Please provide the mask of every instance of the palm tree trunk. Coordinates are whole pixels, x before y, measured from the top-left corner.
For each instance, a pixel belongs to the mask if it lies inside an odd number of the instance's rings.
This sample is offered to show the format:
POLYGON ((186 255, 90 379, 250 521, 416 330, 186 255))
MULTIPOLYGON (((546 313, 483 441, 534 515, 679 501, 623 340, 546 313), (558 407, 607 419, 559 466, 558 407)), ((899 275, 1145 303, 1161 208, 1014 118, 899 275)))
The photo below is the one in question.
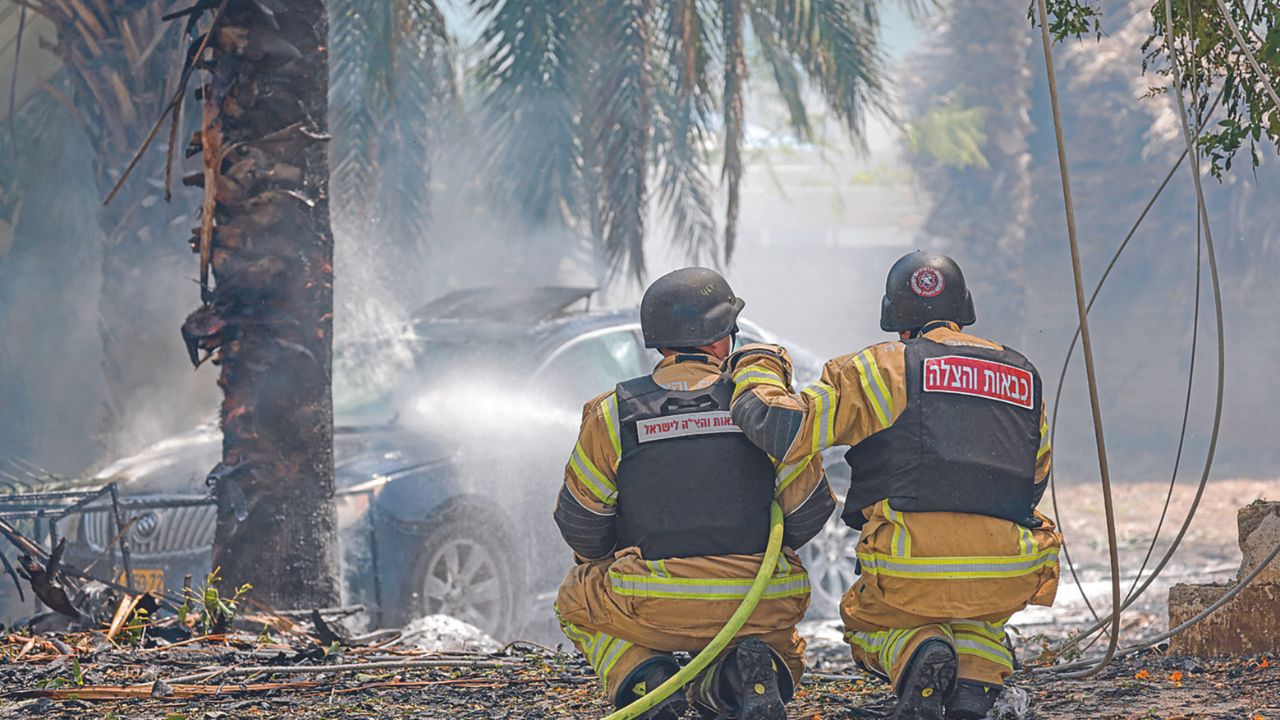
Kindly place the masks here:
POLYGON ((206 215, 195 241, 217 284, 205 292, 205 304, 191 315, 182 329, 194 361, 203 349, 221 366, 223 460, 210 474, 219 508, 213 559, 229 588, 252 583, 254 598, 275 607, 316 607, 337 602, 331 390, 333 244, 328 205, 326 8, 323 0, 290 0, 270 5, 244 0, 228 0, 210 44, 203 98, 203 179, 206 215))
POLYGON ((928 83, 916 103, 926 107, 947 102, 964 109, 980 108, 986 140, 982 150, 989 167, 951 167, 932 163, 920 168, 922 185, 933 197, 933 205, 925 222, 925 231, 930 237, 949 241, 962 261, 969 257, 980 261, 984 268, 971 272, 982 331, 1017 346, 1024 346, 1028 328, 1025 306, 1030 289, 1026 275, 1028 230, 1032 219, 1031 137, 1035 130, 1029 115, 1033 70, 1030 60, 1031 37, 1022 0, 957 0, 943 20, 934 56, 926 58, 928 83))

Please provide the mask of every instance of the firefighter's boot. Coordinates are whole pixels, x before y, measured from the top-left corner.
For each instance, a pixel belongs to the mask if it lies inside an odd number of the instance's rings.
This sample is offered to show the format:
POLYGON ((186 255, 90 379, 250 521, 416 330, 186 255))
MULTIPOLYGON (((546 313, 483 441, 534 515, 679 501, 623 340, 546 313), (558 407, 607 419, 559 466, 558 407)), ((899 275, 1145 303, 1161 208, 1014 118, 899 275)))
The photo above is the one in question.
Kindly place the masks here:
POLYGON ((951 719, 966 720, 979 720, 985 717, 995 704, 1003 689, 1003 686, 972 680, 959 680, 955 694, 946 705, 947 717, 951 719))
POLYGON ((957 678, 957 659, 954 649, 944 640, 932 638, 925 641, 918 646, 910 659, 897 688, 898 700, 892 719, 897 720, 939 720, 943 719, 944 705, 955 689, 957 678))
POLYGON ((690 696, 693 703, 704 718, 747 720, 786 720, 785 702, 793 693, 793 684, 789 671, 773 651, 764 643, 756 639, 749 639, 741 642, 701 676, 691 687, 690 696))
MULTIPOLYGON (((632 703, 655 689, 678 672, 679 667, 675 660, 668 656, 659 656, 646 661, 637 667, 624 679, 615 699, 616 706, 620 709, 632 703)), ((639 716, 636 720, 680 720, 688 709, 689 705, 684 692, 678 690, 666 698, 657 705, 639 716)))

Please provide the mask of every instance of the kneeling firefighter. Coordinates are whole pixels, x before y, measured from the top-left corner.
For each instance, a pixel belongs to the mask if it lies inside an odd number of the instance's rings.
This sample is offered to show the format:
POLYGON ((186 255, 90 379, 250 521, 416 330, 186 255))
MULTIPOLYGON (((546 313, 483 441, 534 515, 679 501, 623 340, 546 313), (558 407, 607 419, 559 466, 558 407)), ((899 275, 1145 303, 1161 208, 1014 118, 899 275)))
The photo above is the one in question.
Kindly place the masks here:
POLYGON ((625 707, 678 672, 672 651, 698 652, 709 643, 742 602, 759 571, 769 535, 771 505, 776 499, 785 514, 783 551, 759 605, 728 650, 682 692, 674 694, 640 717, 675 720, 693 703, 701 712, 717 717, 784 720, 784 707, 804 669, 804 641, 794 629, 809 604, 809 580, 795 550, 819 532, 836 505, 819 459, 809 458, 798 464, 776 463, 733 426, 729 411, 734 384, 723 372, 743 304, 717 272, 702 268, 685 268, 660 277, 644 292, 640 319, 646 346, 663 354, 652 374, 626 381, 586 404, 578 442, 569 461, 554 517, 578 563, 560 587, 555 610, 565 633, 589 661, 617 706, 625 707))
POLYGON ((777 346, 752 345, 735 352, 729 363, 736 386, 731 415, 749 438, 772 456, 796 464, 832 445, 852 445, 846 456, 853 475, 842 519, 861 534, 855 551, 861 574, 842 599, 841 612, 853 656, 860 665, 891 680, 899 699, 894 718, 982 718, 994 703, 1014 665, 1003 623, 1026 604, 1051 605, 1056 592, 1061 538, 1051 521, 1035 510, 1047 483, 1051 458, 1040 377, 1034 366, 1016 351, 961 331, 977 319, 960 267, 948 256, 919 252, 903 256, 890 270, 882 306, 881 328, 901 338, 828 361, 819 382, 796 395, 785 386, 790 367, 786 352, 777 346))

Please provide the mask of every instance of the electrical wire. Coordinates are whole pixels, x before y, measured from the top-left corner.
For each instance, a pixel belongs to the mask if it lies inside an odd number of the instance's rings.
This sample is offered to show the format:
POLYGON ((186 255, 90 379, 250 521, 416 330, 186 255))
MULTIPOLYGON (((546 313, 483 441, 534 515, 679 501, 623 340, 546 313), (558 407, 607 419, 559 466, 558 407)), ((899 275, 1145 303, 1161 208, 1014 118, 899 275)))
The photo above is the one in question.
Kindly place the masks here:
MULTIPOLYGON (((1086 311, 1090 312, 1120 258, 1129 246, 1135 234, 1186 158, 1188 152, 1184 149, 1144 207, 1124 238, 1111 257, 1091 295, 1086 311)), ((1057 383, 1050 421, 1050 445, 1055 446, 1058 417, 1066 377, 1080 334, 1078 326, 1064 356, 1057 383)), ((1179 436, 1179 449, 1159 523, 1141 568, 1145 568, 1158 540, 1164 518, 1167 513, 1180 464, 1182 450, 1185 440, 1190 406, 1184 408, 1182 427, 1179 436)), ((1077 588, 1081 588, 1081 597, 1096 623, 1101 619, 1084 590, 1065 538, 1061 549, 1062 557, 1077 588)), ((1193 338, 1188 383, 1193 382, 1199 314, 1200 225, 1197 219, 1197 280, 1196 303, 1193 325, 1193 338)), ((1049 491, 1055 519, 1060 527, 1065 525, 1064 516, 1059 507, 1054 479, 1051 474, 1049 491)), ((1210 118, 1224 95, 1221 89, 1203 117, 1210 118)), ((1127 608, 1142 592, 1135 593, 1132 586, 1121 609, 1127 608)), ((1135 579, 1135 586, 1142 573, 1140 569, 1135 579)), ((1168 553, 1175 551, 1177 546, 1171 545, 1168 553)), ((1197 128, 1202 127, 1204 123, 1198 119, 1197 128)), ((1098 630, 1099 625, 1089 631, 1098 630)))
MULTIPOLYGON (((1155 637, 1138 644, 1127 646, 1117 651, 1116 655, 1125 655, 1140 652, 1171 638, 1200 622, 1228 603, 1255 580, 1280 554, 1280 544, 1277 544, 1262 562, 1247 575, 1241 579, 1217 600, 1192 617, 1175 627, 1155 637)), ((1089 666, 1093 660, 1083 660, 1078 662, 1045 668, 1037 668, 1033 672, 1056 672, 1067 671, 1089 666)))
POLYGON ((1120 626, 1121 605, 1118 550, 1112 494, 1091 338, 1088 322, 1069 173, 1048 21, 1046 0, 1037 0, 1037 6, 1051 103, 1071 258, 1082 349, 1084 358, 1101 480, 1108 538, 1112 586, 1112 628, 1106 653, 1096 666, 1080 673, 1080 677, 1092 676, 1104 668, 1116 650, 1120 626))
MULTIPOLYGON (((1217 265, 1216 253, 1200 175, 1199 157, 1195 149, 1196 141, 1189 124, 1182 95, 1183 86, 1181 73, 1174 48, 1172 24, 1172 1, 1165 0, 1166 16, 1166 47, 1170 57, 1174 94, 1187 155, 1190 160, 1192 178, 1196 194, 1199 221, 1204 231, 1204 243, 1209 266, 1215 313, 1218 357, 1214 417, 1201 480, 1182 527, 1164 558, 1138 590, 1139 595, 1146 590, 1163 569, 1182 540, 1199 506, 1210 474, 1220 432, 1225 380, 1225 336, 1220 277, 1217 265)), ((1067 647, 1100 628, 1105 622, 1100 623, 1076 635, 1063 646, 1067 647)), ((1073 666, 1056 666, 1054 671, 1064 671, 1073 666)), ((1112 617, 1113 627, 1118 618, 1112 617)))
MULTIPOLYGON (((1150 211, 1172 179, 1186 157, 1185 149, 1148 201, 1113 255, 1093 291, 1086 307, 1086 313, 1091 312, 1094 304, 1111 273, 1150 211)), ((1078 325, 1064 357, 1058 380, 1050 419, 1050 447, 1056 447, 1056 430, 1062 394, 1068 369, 1080 336, 1080 329, 1078 325)), ((1069 553, 1067 542, 1065 538, 1060 549, 1076 587, 1081 589, 1081 595, 1089 611, 1097 622, 1099 616, 1088 596, 1083 591, 1075 565, 1069 553)), ((1049 490, 1055 520, 1063 527, 1063 515, 1059 508, 1056 490, 1056 483, 1051 474, 1049 490)))

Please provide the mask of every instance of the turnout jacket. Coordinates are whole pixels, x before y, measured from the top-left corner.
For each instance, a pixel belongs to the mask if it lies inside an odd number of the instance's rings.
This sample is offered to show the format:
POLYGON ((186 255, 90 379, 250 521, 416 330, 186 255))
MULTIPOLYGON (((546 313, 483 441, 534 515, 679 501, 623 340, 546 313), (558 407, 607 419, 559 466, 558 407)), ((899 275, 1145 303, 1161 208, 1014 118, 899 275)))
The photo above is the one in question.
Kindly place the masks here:
MULTIPOLYGON (((726 547, 721 556, 752 556, 762 552, 768 524, 767 515, 769 484, 785 515, 784 545, 795 550, 819 532, 836 505, 819 456, 808 457, 796 464, 759 453, 739 435, 725 433, 701 436, 705 441, 667 440, 647 444, 646 450, 682 443, 680 452, 664 451, 663 458, 654 460, 637 453, 636 424, 619 415, 620 399, 624 415, 643 406, 645 393, 686 397, 699 390, 722 391, 725 411, 733 389, 718 359, 701 353, 685 353, 663 357, 649 378, 636 378, 587 402, 578 439, 565 469, 565 480, 553 515, 560 531, 580 562, 601 559, 630 548, 649 547, 649 559, 696 558, 708 547, 726 547), (746 482, 758 483, 755 472, 765 472, 765 496, 748 508, 740 497, 707 498, 695 486, 670 497, 626 497, 627 493, 648 493, 652 474, 664 472, 664 464, 681 459, 709 473, 717 472, 716 462, 725 462, 746 482), (752 527, 750 534, 726 543, 724 537, 743 525, 752 527), (619 467, 625 454, 629 464, 620 478, 619 467), (659 516, 663 506, 672 509, 669 519, 659 516), (701 522, 705 525, 688 534, 684 530, 701 522), (762 526, 757 538, 755 524, 762 526)), ((718 478, 722 487, 731 487, 732 478, 718 478)))
MULTIPOLYGON (((853 446, 847 457, 855 467, 844 520, 862 533, 856 551, 862 574, 854 589, 877 596, 890 606, 925 617, 971 617, 1006 615, 1031 602, 1051 605, 1057 582, 1057 553, 1062 540, 1050 520, 1035 510, 1046 486, 1052 457, 1038 377, 1024 358, 994 342, 961 332, 954 323, 936 322, 926 326, 919 339, 879 344, 826 362, 819 382, 797 394, 789 389, 790 363, 785 351, 775 346, 746 347, 734 356, 732 417, 752 441, 784 463, 801 463, 833 445, 853 446), (1006 401, 1031 404, 998 416, 987 416, 969 397, 946 403, 947 394, 921 393, 926 359, 951 355, 1002 363, 1015 382, 1005 385, 1006 401), (957 476, 965 477, 969 494, 951 498, 946 459, 953 458, 957 476), (944 409, 909 406, 909 399, 926 397, 944 409), (989 507, 974 504, 990 476, 989 507), (888 431, 900 422, 923 427, 920 432, 888 431), (979 465, 987 455, 1000 455, 999 469, 979 465), (1010 509, 1009 497, 1015 491, 1024 507, 1010 509), (965 444, 980 452, 965 453, 965 444), (908 367, 909 355, 917 367, 908 367)), ((935 374, 928 382, 946 383, 935 374)))

